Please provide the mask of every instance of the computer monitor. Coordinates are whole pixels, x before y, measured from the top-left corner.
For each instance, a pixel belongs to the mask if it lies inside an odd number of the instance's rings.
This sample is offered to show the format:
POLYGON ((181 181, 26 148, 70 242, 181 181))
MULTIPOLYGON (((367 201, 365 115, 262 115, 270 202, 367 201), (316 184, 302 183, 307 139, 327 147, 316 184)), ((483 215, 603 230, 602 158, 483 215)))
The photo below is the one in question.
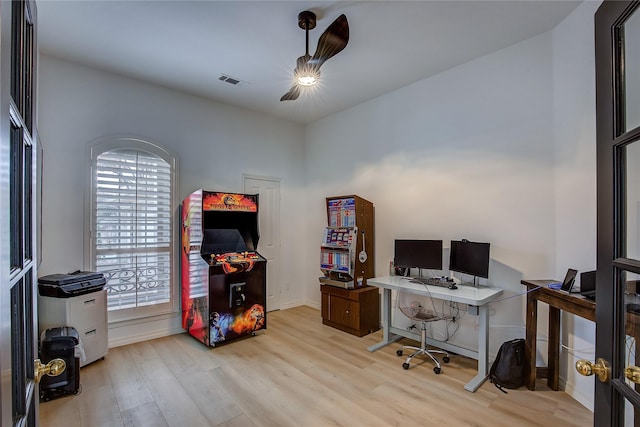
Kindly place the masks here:
POLYGON ((471 242, 464 239, 460 241, 451 241, 450 256, 450 262, 449 269, 457 272, 471 275, 477 277, 488 278, 490 254, 490 243, 471 242))
POLYGON ((442 260, 443 240, 415 240, 395 239, 394 264, 397 267, 442 270, 442 260))
POLYGON ((596 271, 594 270, 592 271, 588 271, 580 274, 580 293, 584 296, 589 299, 595 300, 596 278, 596 271))

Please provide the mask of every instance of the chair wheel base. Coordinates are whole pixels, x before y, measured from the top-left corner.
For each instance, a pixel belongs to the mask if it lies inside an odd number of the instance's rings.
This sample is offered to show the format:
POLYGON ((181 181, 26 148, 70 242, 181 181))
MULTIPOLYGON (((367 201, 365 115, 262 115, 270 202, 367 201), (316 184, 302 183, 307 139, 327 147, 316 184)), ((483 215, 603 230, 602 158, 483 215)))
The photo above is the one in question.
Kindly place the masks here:
POLYGON ((408 370, 409 368, 409 363, 406 363, 406 362, 402 364, 403 369, 408 370))
POLYGON ((436 366, 436 367, 433 368, 434 373, 436 374, 440 374, 441 372, 441 368, 436 366))
POLYGON ((396 351, 397 356, 401 356, 403 355, 403 351, 404 350, 400 349, 396 351))
POLYGON ((444 356, 446 357, 443 357, 443 362, 445 363, 449 363, 450 359, 448 356, 444 356))

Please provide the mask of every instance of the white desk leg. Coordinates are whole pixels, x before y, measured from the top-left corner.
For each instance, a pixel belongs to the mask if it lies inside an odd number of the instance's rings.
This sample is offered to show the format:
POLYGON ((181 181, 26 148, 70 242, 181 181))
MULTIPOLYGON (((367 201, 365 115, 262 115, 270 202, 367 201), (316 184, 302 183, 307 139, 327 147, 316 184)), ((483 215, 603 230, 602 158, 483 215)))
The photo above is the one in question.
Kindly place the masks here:
POLYGON ((402 338, 401 336, 394 336, 390 333, 391 319, 391 290, 389 289, 383 288, 382 297, 382 321, 383 337, 382 341, 367 348, 371 352, 375 351, 402 338))
POLYGON ((484 382, 488 376, 488 362, 489 340, 489 308, 488 304, 479 307, 479 329, 478 352, 478 374, 463 387, 470 392, 475 392, 484 382))

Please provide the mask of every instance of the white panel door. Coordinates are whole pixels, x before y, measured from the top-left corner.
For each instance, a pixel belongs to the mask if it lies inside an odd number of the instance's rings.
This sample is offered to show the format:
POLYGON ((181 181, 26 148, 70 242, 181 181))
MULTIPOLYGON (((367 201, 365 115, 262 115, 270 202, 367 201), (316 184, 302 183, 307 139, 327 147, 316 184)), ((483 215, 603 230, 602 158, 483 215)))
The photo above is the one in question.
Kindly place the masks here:
POLYGON ((244 176, 244 193, 249 194, 259 194, 259 230, 260 236, 257 251, 267 259, 267 287, 266 310, 270 311, 279 310, 281 306, 280 300, 282 284, 280 250, 280 179, 244 176))

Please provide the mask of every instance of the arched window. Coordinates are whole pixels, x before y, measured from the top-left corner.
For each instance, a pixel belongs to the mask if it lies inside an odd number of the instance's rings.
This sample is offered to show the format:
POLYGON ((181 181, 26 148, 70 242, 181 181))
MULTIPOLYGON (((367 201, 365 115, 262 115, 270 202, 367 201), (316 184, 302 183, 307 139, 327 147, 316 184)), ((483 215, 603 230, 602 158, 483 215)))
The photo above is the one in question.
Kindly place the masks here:
POLYGON ((92 145, 90 150, 92 179, 90 202, 90 217, 88 234, 90 238, 90 255, 89 264, 92 270, 104 273, 106 278, 107 302, 110 321, 149 316, 174 311, 177 306, 177 289, 174 258, 174 229, 176 165, 175 157, 162 148, 143 140, 130 138, 109 138, 92 145))

